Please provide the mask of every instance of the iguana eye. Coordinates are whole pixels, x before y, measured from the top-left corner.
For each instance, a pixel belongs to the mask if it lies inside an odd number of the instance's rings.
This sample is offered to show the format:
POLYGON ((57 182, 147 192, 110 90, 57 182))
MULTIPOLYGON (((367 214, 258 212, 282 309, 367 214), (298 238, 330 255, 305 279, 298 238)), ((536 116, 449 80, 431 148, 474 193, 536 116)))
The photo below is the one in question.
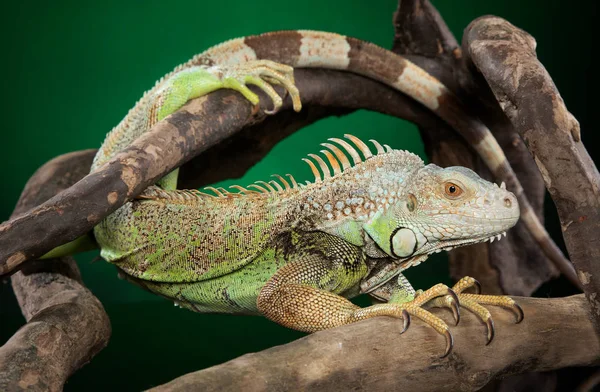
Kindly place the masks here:
POLYGON ((453 199, 455 199, 461 196, 464 192, 462 188, 458 185, 452 182, 447 182, 444 184, 445 188, 445 194, 448 198, 453 199))

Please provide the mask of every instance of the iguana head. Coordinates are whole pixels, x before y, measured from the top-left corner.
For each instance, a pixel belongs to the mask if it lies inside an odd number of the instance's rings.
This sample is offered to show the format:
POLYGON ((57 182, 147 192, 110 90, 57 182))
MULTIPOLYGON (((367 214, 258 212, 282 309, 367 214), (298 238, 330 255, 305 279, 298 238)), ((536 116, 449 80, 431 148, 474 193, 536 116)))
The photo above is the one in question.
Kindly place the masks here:
POLYGON ((364 222, 365 230, 384 252, 395 258, 406 259, 456 247, 499 238, 509 229, 515 225, 519 217, 519 207, 515 196, 504 187, 485 180, 471 170, 463 167, 453 167, 443 168, 430 164, 419 168, 410 173, 402 173, 405 178, 397 179, 405 184, 398 191, 397 201, 388 208, 379 210, 373 217, 364 222))

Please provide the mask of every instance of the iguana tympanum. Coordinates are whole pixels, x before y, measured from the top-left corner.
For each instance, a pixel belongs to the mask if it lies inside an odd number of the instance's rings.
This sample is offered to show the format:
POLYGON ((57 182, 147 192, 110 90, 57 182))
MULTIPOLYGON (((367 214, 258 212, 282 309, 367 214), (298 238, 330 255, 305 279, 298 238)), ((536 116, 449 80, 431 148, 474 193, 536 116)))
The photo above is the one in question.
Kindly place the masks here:
MULTIPOLYGON (((464 289, 479 285, 469 276, 459 281, 452 290, 441 283, 423 292, 415 292, 401 272, 425 260, 431 253, 502 237, 519 219, 519 203, 512 192, 482 179, 470 169, 459 167, 441 168, 424 162, 409 152, 393 150, 374 141, 374 153, 360 139, 347 135, 347 140, 329 139, 322 156, 311 154, 307 161, 316 177, 314 182, 300 185, 291 177, 236 188, 235 193, 213 188, 214 196, 191 190, 176 190, 177 170, 102 221, 94 231, 103 258, 117 266, 130 280, 189 309, 201 312, 245 313, 261 314, 287 327, 312 332, 382 315, 403 318, 406 328, 410 315, 420 318, 446 337, 446 356, 452 348, 452 337, 445 322, 424 309, 427 305, 451 307, 458 319, 458 305, 469 309, 488 324, 488 342, 494 334, 490 313, 481 304, 492 304, 514 309, 520 322, 523 314, 510 297, 463 293, 464 289), (347 299, 365 292, 388 303, 359 308, 347 299)), ((186 101, 223 87, 237 90, 255 105, 259 99, 245 85, 258 85, 273 101, 275 113, 283 102, 271 85, 280 84, 287 90, 298 112, 302 105, 293 78, 293 67, 317 67, 347 70, 377 79, 413 97, 461 131, 471 141, 495 173, 503 173, 522 192, 500 148, 485 126, 462 113, 460 102, 437 80, 404 58, 368 43, 330 33, 307 31, 288 31, 232 40, 212 48, 175 69, 146 94, 107 137, 95 159, 92 170, 99 167, 157 122, 181 107, 186 101), (372 59, 389 58, 386 64, 372 59)))

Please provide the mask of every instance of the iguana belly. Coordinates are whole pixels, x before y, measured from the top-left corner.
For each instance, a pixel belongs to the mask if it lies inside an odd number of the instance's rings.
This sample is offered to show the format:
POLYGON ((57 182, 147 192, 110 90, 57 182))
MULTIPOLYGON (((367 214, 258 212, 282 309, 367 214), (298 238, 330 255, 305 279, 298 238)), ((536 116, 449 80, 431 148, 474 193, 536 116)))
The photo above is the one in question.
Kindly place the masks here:
POLYGON ((264 285, 277 271, 285 263, 282 258, 276 258, 274 248, 264 251, 248 264, 242 268, 225 275, 210 279, 189 283, 168 283, 147 281, 134 278, 130 276, 125 276, 128 280, 154 293, 174 301, 176 305, 198 312, 210 313, 259 314, 256 303, 256 299, 264 285))

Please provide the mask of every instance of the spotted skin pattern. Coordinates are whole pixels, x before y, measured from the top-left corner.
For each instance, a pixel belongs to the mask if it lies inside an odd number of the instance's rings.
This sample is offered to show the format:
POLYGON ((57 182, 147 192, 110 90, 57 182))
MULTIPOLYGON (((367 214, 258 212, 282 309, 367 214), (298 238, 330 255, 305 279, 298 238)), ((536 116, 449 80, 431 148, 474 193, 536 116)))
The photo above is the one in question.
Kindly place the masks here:
MULTIPOLYGON (((103 258, 116 265, 127 279, 149 290, 172 300, 179 306, 198 312, 261 314, 287 327, 312 332, 382 315, 401 318, 408 324, 410 315, 422 319, 446 338, 446 355, 452 348, 452 339, 447 324, 422 307, 430 302, 435 306, 449 306, 458 315, 459 299, 449 287, 439 284, 424 292, 415 292, 401 273, 433 252, 496 238, 515 224, 519 216, 518 204, 513 194, 463 167, 442 168, 426 164, 415 154, 382 146, 374 140, 375 154, 358 138, 347 135, 348 141, 331 139, 329 144, 356 158, 357 164, 348 166, 331 155, 323 154, 323 173, 313 164, 315 180, 304 185, 290 181, 258 190, 237 186, 239 193, 216 188, 212 193, 193 190, 164 190, 156 186, 149 188, 139 199, 127 204, 97 226, 96 234, 103 258), (366 293, 390 302, 361 309, 347 299, 366 293), (440 297, 444 302, 431 302, 440 297)), ((509 297, 484 296, 466 302, 467 308, 486 321, 490 313, 480 312, 479 302, 513 308, 517 306, 509 297)), ((470 281, 462 290, 475 284, 470 281)))

